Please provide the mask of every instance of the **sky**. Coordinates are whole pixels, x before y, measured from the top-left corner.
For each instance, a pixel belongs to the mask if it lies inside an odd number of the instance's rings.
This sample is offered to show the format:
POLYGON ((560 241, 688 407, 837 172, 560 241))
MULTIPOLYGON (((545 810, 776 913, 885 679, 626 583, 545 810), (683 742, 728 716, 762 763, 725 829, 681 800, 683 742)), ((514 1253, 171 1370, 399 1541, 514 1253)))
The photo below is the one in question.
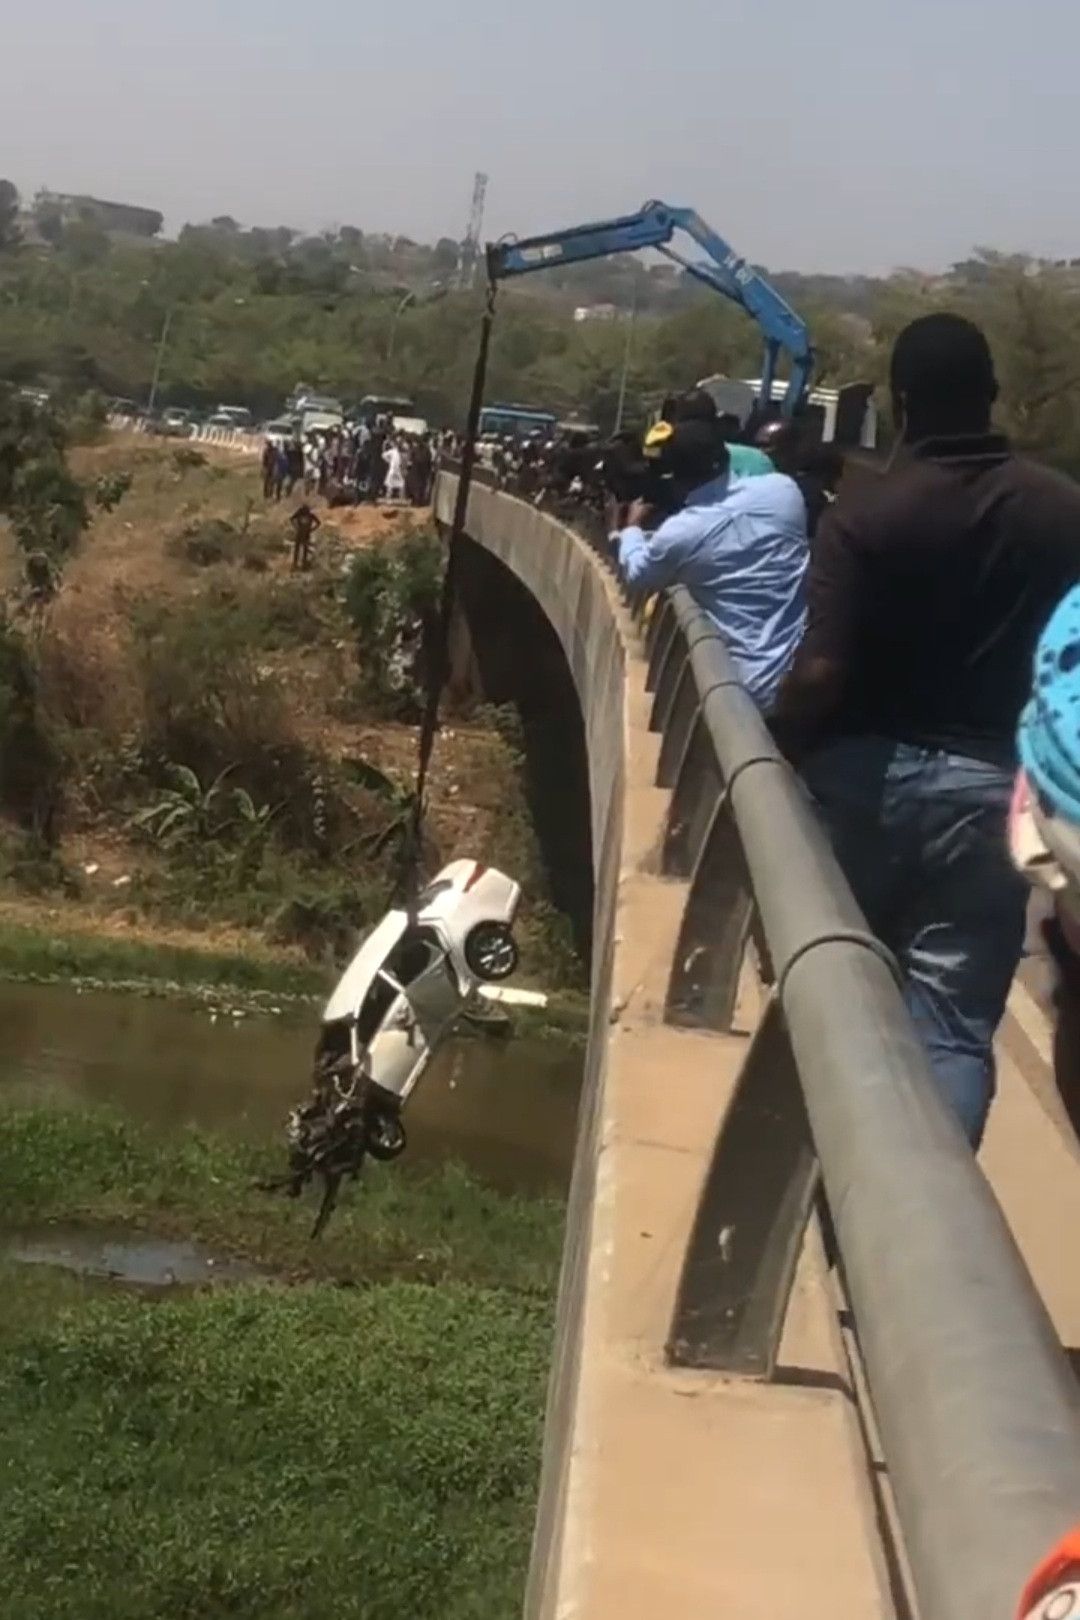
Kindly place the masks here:
POLYGON ((41 186, 160 208, 172 233, 183 223, 228 213, 245 223, 317 229, 342 223, 427 240, 464 234, 475 170, 489 173, 485 235, 529 234, 630 212, 650 197, 693 207, 745 257, 776 269, 879 273, 901 265, 939 270, 979 245, 1052 257, 1080 257, 1080 217, 1071 214, 1075 183, 1076 62, 1080 59, 1080 4, 1071 0, 706 0, 699 5, 617 0, 414 0, 403 6, 364 0, 157 0, 11 0, 3 7, 4 93, 0 100, 0 171, 30 195, 41 186))

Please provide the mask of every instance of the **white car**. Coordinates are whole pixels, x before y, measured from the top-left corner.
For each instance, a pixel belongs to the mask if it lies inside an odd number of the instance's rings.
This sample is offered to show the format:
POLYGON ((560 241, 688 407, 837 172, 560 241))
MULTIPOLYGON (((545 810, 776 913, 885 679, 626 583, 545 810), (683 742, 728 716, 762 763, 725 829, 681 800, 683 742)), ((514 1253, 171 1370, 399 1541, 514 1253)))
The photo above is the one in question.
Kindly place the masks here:
POLYGON ((381 1123, 373 1156, 392 1158, 404 1147, 404 1133, 397 1118, 440 1042, 483 983, 504 980, 514 973, 520 958, 512 930, 521 897, 520 885, 502 873, 473 860, 461 859, 448 864, 418 897, 412 923, 406 910, 392 909, 363 941, 325 1006, 316 1057, 316 1071, 334 1068, 340 1090, 346 1094, 362 1081, 381 1123))

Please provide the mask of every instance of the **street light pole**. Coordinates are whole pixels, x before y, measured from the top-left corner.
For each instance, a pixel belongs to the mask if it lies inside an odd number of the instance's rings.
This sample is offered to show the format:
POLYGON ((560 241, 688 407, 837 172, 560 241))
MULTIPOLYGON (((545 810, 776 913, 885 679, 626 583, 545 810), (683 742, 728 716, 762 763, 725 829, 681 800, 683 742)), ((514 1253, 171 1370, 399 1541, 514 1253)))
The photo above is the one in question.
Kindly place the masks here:
POLYGON ((392 360, 398 324, 401 314, 415 301, 417 294, 410 290, 402 298, 396 308, 391 322, 386 351, 386 362, 389 366, 392 360))
POLYGON ((627 329, 619 386, 614 432, 618 434, 621 429, 624 414, 629 372, 631 363, 638 303, 639 282, 635 276, 633 299, 627 329))
POLYGON ((165 315, 157 347, 154 368, 148 399, 148 416, 153 417, 156 400, 161 378, 164 357, 173 315, 173 310, 171 306, 165 315))

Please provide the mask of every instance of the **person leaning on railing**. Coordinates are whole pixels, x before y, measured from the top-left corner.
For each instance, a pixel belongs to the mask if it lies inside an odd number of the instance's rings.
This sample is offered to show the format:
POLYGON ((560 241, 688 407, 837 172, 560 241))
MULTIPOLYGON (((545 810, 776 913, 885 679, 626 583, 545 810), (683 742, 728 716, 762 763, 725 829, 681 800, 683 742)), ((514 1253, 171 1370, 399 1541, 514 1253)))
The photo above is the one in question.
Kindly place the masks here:
POLYGON ((771 705, 803 632, 805 609, 803 584, 809 555, 805 504, 793 480, 776 472, 743 480, 730 474, 727 449, 712 421, 659 422, 646 437, 646 453, 658 460, 671 514, 663 518, 643 500, 631 504, 625 527, 612 537, 621 573, 632 588, 650 593, 682 584, 721 633, 739 676, 764 711, 771 705))
POLYGON ((1023 945, 1027 888, 1008 857, 1006 826, 1016 766, 1016 732, 1038 636, 1061 595, 1080 577, 1080 489, 1065 477, 1020 458, 990 426, 997 386, 990 349, 981 331, 959 316, 940 312, 912 322, 896 340, 889 379, 901 446, 885 473, 850 471, 819 527, 807 580, 808 627, 771 722, 779 743, 800 767, 831 835, 835 851, 869 923, 896 955, 907 979, 907 1001, 942 1091, 974 1146, 981 1140, 995 1088, 993 1042, 1023 945))

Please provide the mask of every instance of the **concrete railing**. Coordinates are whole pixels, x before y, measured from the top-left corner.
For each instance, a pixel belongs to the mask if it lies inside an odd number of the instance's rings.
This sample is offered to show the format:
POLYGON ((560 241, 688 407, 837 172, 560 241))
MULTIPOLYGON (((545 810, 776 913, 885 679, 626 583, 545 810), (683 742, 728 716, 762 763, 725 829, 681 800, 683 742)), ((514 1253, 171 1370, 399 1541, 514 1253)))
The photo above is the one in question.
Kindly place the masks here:
POLYGON ((170 442, 178 445, 189 443, 214 446, 247 455, 261 454, 262 442, 258 435, 215 427, 197 426, 185 435, 172 437, 156 434, 153 424, 142 418, 115 415, 109 417, 109 427, 116 433, 131 433, 161 438, 163 442, 170 442))
MULTIPOLYGON (((770 1377, 800 1244, 821 1173, 918 1607, 927 1620, 1011 1620, 1023 1582, 1061 1534, 1080 1520, 1080 1419, 1071 1371, 996 1200, 937 1090, 902 999, 896 964, 870 934, 798 781, 783 761, 712 625, 681 589, 656 604, 645 637, 654 730, 660 731, 659 784, 672 790, 660 860, 664 873, 687 881, 685 912, 668 994, 667 1020, 720 1030, 730 1028, 739 973, 751 934, 770 993, 715 1151, 686 1258, 668 1349, 673 1363, 770 1377)), ((589 751, 596 910, 590 1037, 563 1272, 529 1615, 542 1615, 540 1568, 557 1557, 563 1529, 598 1149, 596 1125, 604 1083, 622 850, 626 663, 643 649, 617 608, 603 533, 580 533, 528 504, 477 483, 471 493, 466 527, 470 538, 500 559, 530 589, 560 638, 580 697, 589 751)), ((448 524, 457 480, 444 472, 436 492, 436 516, 448 524)))

